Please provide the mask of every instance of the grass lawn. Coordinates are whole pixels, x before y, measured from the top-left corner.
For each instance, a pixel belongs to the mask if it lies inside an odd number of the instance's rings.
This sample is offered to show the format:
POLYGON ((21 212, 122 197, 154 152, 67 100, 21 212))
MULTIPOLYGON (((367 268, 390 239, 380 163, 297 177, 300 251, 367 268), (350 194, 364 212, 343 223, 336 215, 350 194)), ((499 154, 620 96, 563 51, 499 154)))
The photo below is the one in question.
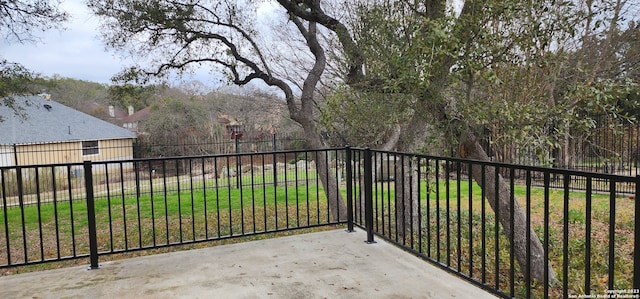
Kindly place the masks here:
MULTIPOLYGON (((506 293, 511 291, 509 242, 498 225, 497 256, 496 251, 496 225, 495 214, 486 200, 482 200, 482 191, 474 182, 470 193, 468 180, 459 182, 452 180, 448 184, 440 181, 439 185, 422 183, 420 211, 422 222, 420 232, 414 232, 413 236, 402 235, 396 227, 396 218, 394 207, 395 188, 392 183, 378 182, 374 190, 374 226, 378 232, 427 256, 466 274, 476 280, 498 287, 506 293), (496 256, 498 257, 498 270, 496 271, 496 256)), ((563 255, 564 244, 565 194, 562 190, 550 189, 548 197, 549 225, 549 258, 561 283, 550 288, 551 298, 562 297, 563 267, 567 265, 567 280, 568 294, 585 294, 586 262, 590 264, 589 283, 592 294, 601 294, 608 289, 608 278, 610 240, 613 240, 614 262, 614 289, 630 289, 632 285, 633 269, 633 251, 634 201, 627 196, 610 198, 608 194, 593 194, 588 200, 585 192, 569 192, 566 204, 567 226, 566 235, 568 256, 563 255), (611 216, 615 233, 613 237, 609 234, 611 216), (615 213, 611 213, 612 202, 615 202, 615 213), (590 236, 589 245, 587 238, 587 228, 590 236), (590 255, 585 251, 590 245, 590 255)), ((515 196, 522 208, 530 213, 530 221, 540 240, 544 243, 545 189, 536 187, 529 189, 522 185, 515 185, 515 196)), ((526 283, 515 261, 513 291, 516 298, 524 297, 526 293, 526 283)), ((543 295, 543 286, 536 282, 532 288, 533 299, 543 295)))
MULTIPOLYGON (((317 200, 324 197, 324 191, 315 184, 289 183, 275 186, 257 185, 253 188, 237 189, 233 186, 208 187, 199 182, 179 189, 159 188, 150 192, 140 192, 139 196, 125 192, 116 192, 95 198, 95 210, 97 226, 99 252, 109 252, 223 238, 234 236, 325 224, 330 220, 326 200, 317 200)), ((12 250, 0 252, 0 264, 8 264, 9 253, 12 263, 83 255, 89 253, 88 234, 88 220, 85 200, 66 201, 48 202, 37 205, 25 205, 24 210, 16 206, 0 210, 0 244, 6 248, 8 241, 12 250)))

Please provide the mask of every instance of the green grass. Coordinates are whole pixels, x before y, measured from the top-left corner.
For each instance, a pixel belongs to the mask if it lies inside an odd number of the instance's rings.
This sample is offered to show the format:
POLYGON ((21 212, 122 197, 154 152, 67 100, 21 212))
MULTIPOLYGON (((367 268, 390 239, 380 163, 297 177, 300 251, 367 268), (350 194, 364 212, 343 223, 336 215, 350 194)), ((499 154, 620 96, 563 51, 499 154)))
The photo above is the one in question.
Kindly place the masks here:
MULTIPOLYGON (((179 191, 159 189, 139 195, 117 192, 112 196, 103 196, 95 199, 95 209, 100 251, 107 252, 126 249, 220 238, 233 235, 258 233, 286 228, 295 228, 327 223, 329 219, 326 201, 318 200, 324 198, 324 192, 315 185, 296 184, 237 189, 227 187, 209 188, 199 189, 195 184, 179 191)), ((0 213, 0 223, 7 223, 9 230, 0 226, 0 244, 6 246, 8 233, 11 252, 0 252, 0 262, 7 263, 7 253, 11 254, 12 263, 57 258, 59 249, 62 257, 88 253, 87 226, 88 220, 85 202, 76 200, 27 205, 22 210, 18 207, 8 207, 0 213), (27 253, 22 249, 26 241, 27 253)))
MULTIPOLYGON (((421 232, 403 236, 401 228, 396 229, 396 217, 394 209, 395 190, 392 185, 379 182, 374 190, 375 213, 377 225, 386 224, 378 230, 397 241, 470 276, 481 282, 484 274, 485 283, 495 286, 495 216, 487 201, 481 199, 482 191, 474 182, 470 198, 468 181, 463 181, 458 185, 453 179, 448 186, 441 182, 436 193, 436 185, 423 183, 421 187, 421 215, 423 220, 421 232), (484 219, 485 225, 485 250, 482 252, 482 223, 484 219), (481 264, 484 255, 486 264, 481 264)), ((591 201, 591 216, 588 217, 586 196, 584 192, 569 192, 567 205, 568 235, 568 294, 585 294, 585 255, 587 218, 591 219, 591 275, 590 282, 592 295, 608 289, 608 274, 609 231, 611 199, 608 194, 593 194, 591 201)), ((615 202, 615 283, 615 289, 630 289, 633 273, 633 247, 634 201, 626 197, 616 197, 615 202)), ((550 189, 548 205, 549 213, 549 251, 550 259, 559 280, 563 281, 563 257, 564 194, 562 190, 550 189)), ((530 209, 532 227, 544 243, 544 189, 534 187, 529 190, 529 201, 527 201, 527 188, 517 184, 514 189, 516 198, 524 210, 530 209)), ((508 240, 504 235, 502 228, 498 226, 499 238, 499 255, 498 286, 503 292, 510 293, 509 269, 510 259, 508 240)), ((515 263, 514 297, 518 298, 526 296, 526 286, 518 265, 515 263)), ((543 286, 538 282, 532 286, 533 299, 543 295, 543 286)), ((562 284, 550 288, 551 298, 562 297, 562 284)))

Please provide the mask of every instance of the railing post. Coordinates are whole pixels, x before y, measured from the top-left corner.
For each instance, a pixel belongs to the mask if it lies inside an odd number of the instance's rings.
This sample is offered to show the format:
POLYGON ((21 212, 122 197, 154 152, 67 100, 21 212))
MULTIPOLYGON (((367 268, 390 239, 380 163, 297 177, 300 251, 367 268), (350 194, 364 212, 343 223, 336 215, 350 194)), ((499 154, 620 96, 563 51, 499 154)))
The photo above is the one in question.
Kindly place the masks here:
POLYGON ((97 233, 95 212, 94 197, 93 182, 92 165, 91 161, 84 161, 84 176, 85 180, 86 200, 87 209, 88 225, 89 238, 90 252, 90 265, 89 270, 95 269, 99 269, 98 258, 97 233))
POLYGON ((634 263, 633 267, 634 271, 633 282, 633 289, 640 289, 640 175, 636 175, 635 185, 634 220, 634 263))
POLYGON ((354 232, 353 197, 353 187, 352 185, 353 181, 352 166, 352 154, 351 149, 348 145, 345 149, 346 153, 346 164, 345 162, 346 170, 346 179, 347 211, 347 232, 354 232))
POLYGON ((274 133, 272 137, 272 141, 273 161, 273 181, 274 187, 277 187, 277 157, 275 153, 277 151, 277 147, 276 142, 277 142, 276 138, 276 134, 274 133))
MULTIPOLYGON (((141 194, 140 187, 140 172, 139 163, 137 162, 133 162, 134 168, 135 181, 135 185, 136 199, 139 199, 141 194)), ((86 169, 85 170, 85 178, 86 176, 86 169)), ((86 168, 86 164, 85 167, 86 168)))
POLYGON ((12 146, 13 150, 14 166, 19 166, 19 162, 18 158, 17 147, 15 143, 12 146))
POLYGON ((365 226, 367 233, 367 238, 366 243, 370 244, 375 243, 374 239, 373 230, 373 219, 372 190, 373 177, 372 170, 372 154, 370 149, 366 147, 364 154, 364 190, 365 194, 364 198, 365 212, 365 226))
POLYGON ((236 165, 236 185, 239 190, 242 186, 241 177, 242 179, 242 167, 241 158, 239 154, 240 153, 239 146, 239 137, 237 133, 234 137, 235 137, 235 149, 236 157, 235 155, 236 165))
POLYGON ((16 180, 18 196, 19 204, 20 208, 24 211, 24 197, 23 184, 22 171, 22 167, 18 166, 17 166, 15 170, 16 170, 16 180))
POLYGON ((273 135, 272 133, 272 151, 276 152, 275 151, 277 150, 277 145, 276 143, 277 141, 275 132, 273 135))

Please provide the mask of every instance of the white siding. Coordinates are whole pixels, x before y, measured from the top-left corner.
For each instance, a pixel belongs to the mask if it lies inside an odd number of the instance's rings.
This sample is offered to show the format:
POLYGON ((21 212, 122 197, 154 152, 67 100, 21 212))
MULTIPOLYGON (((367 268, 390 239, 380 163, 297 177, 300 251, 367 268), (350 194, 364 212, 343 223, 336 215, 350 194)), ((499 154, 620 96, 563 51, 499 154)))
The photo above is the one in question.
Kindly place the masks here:
POLYGON ((0 167, 7 166, 13 166, 14 164, 14 158, 13 147, 11 146, 0 146, 0 167))

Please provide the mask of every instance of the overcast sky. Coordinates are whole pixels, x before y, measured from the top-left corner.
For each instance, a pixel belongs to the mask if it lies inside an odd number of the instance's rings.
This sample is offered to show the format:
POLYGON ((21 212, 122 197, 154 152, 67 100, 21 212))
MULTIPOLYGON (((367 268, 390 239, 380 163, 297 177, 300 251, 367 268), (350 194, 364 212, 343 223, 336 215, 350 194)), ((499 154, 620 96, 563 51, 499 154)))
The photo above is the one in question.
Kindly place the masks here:
POLYGON ((22 44, 16 43, 8 44, 4 43, 0 44, 0 54, 9 61, 21 63, 28 68, 46 77, 50 77, 55 74, 66 77, 102 83, 110 83, 110 78, 121 69, 124 63, 111 53, 107 53, 98 36, 98 23, 97 18, 91 15, 82 0, 65 0, 61 7, 71 15, 71 20, 63 25, 68 29, 61 31, 51 30, 40 35, 42 41, 35 43, 22 44))
MULTIPOLYGON (((65 30, 51 30, 41 34, 41 41, 37 43, 30 43, 24 44, 14 43, 8 44, 4 42, 0 43, 0 55, 9 61, 19 63, 45 77, 59 76, 101 83, 111 83, 111 77, 132 63, 120 58, 116 53, 108 52, 99 37, 99 19, 91 14, 82 0, 64 0, 61 7, 71 15, 70 21, 64 24, 65 30)), ((189 78, 183 78, 183 81, 197 80, 206 83, 216 81, 219 85, 219 80, 212 80, 211 75, 204 71, 189 78)))

